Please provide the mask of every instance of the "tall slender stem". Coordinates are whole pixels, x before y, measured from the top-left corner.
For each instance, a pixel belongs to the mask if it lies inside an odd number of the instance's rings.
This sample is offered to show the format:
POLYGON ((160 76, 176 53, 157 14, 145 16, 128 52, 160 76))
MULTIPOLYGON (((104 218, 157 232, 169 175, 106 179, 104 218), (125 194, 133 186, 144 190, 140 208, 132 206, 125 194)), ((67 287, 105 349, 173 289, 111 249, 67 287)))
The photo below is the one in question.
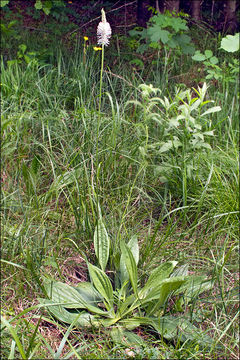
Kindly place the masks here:
POLYGON ((97 133, 96 156, 96 191, 97 209, 97 220, 99 217, 99 185, 98 177, 99 159, 99 132, 101 116, 101 107, 102 89, 102 81, 103 75, 104 57, 104 44, 102 44, 102 51, 101 64, 100 79, 100 83, 99 102, 99 107, 97 123, 97 133))
POLYGON ((102 50, 101 65, 100 80, 100 86, 99 101, 99 119, 100 117, 101 110, 101 106, 102 90, 102 80, 103 74, 104 58, 104 44, 102 44, 102 50))

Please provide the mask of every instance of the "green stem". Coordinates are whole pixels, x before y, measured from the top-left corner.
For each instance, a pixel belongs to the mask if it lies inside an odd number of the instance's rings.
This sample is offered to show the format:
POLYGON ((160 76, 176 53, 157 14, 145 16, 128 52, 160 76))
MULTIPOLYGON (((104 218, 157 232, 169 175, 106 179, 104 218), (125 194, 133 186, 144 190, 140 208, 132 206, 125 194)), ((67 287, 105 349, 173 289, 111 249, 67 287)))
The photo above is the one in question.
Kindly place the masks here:
POLYGON ((100 86, 99 101, 99 119, 100 117, 101 109, 101 105, 102 89, 102 81, 103 73, 104 57, 104 46, 102 43, 102 52, 101 65, 100 80, 100 86))
POLYGON ((99 217, 99 199, 98 182, 99 184, 98 177, 99 158, 99 133, 101 114, 101 107, 102 89, 102 81, 103 75, 104 57, 104 46, 102 43, 102 53, 101 64, 100 79, 100 83, 99 102, 99 107, 97 123, 97 135, 96 154, 96 167, 95 165, 96 173, 96 191, 97 209, 97 221, 99 217))

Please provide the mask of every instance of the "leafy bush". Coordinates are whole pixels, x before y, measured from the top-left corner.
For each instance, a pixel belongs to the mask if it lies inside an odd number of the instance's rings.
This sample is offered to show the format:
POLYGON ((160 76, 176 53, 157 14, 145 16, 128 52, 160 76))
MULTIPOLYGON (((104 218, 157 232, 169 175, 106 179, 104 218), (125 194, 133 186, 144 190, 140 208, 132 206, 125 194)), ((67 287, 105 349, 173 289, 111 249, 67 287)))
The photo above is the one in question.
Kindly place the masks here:
POLYGON ((129 32, 130 36, 138 39, 140 44, 136 52, 142 53, 146 52, 150 48, 156 49, 160 49, 164 47, 168 49, 178 49, 181 53, 186 54, 193 54, 194 50, 194 46, 189 35, 186 34, 189 30, 186 20, 180 17, 173 13, 167 12, 163 14, 160 13, 152 17, 149 22, 147 29, 142 29, 136 28, 129 32))
POLYGON ((178 88, 173 99, 163 98, 155 95, 162 92, 160 89, 155 88, 151 85, 143 84, 139 86, 142 96, 142 101, 134 100, 126 104, 133 104, 141 109, 143 118, 148 130, 143 145, 139 147, 139 152, 149 163, 153 167, 155 174, 163 184, 167 182, 176 189, 183 189, 183 195, 185 206, 187 195, 187 185, 188 181, 194 180, 197 172, 197 159, 198 155, 212 149, 208 139, 214 135, 211 123, 208 119, 209 115, 222 110, 219 106, 210 107, 203 112, 203 108, 213 101, 205 99, 207 92, 207 86, 205 82, 201 88, 193 89, 193 92, 189 89, 182 91, 178 88), (151 142, 146 140, 147 137, 151 138, 151 142))

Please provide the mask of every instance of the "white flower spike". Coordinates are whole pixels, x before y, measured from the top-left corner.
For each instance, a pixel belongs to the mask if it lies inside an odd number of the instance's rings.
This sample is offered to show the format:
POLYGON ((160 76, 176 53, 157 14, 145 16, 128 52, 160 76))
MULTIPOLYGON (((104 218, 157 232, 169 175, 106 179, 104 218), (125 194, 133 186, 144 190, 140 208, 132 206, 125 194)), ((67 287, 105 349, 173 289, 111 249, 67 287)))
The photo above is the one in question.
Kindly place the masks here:
POLYGON ((98 44, 108 46, 112 31, 111 30, 110 24, 106 21, 106 17, 104 9, 101 10, 102 14, 102 20, 99 24, 97 30, 98 44))

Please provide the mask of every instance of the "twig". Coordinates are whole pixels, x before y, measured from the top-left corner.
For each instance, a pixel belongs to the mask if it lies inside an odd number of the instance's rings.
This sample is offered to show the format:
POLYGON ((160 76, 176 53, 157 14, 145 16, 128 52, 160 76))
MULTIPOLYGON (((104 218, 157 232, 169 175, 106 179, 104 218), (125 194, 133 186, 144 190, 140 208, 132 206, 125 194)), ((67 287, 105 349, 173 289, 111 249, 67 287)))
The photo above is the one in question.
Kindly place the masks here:
POLYGON ((139 91, 141 92, 137 87, 130 82, 121 76, 113 73, 110 71, 108 71, 104 70, 104 72, 113 76, 115 76, 115 77, 120 79, 127 83, 129 86, 133 87, 139 91))
MULTIPOLYGON (((101 15, 93 19, 82 25, 77 29, 73 30, 70 34, 71 34, 77 31, 83 27, 101 18, 101 15)), ((107 12, 105 13, 108 14, 112 12, 116 11, 123 7, 131 5, 137 2, 137 0, 135 0, 127 4, 122 5, 107 12)))
POLYGON ((49 33, 52 31, 37 28, 27 26, 23 26, 23 28, 33 30, 45 32, 49 33))

